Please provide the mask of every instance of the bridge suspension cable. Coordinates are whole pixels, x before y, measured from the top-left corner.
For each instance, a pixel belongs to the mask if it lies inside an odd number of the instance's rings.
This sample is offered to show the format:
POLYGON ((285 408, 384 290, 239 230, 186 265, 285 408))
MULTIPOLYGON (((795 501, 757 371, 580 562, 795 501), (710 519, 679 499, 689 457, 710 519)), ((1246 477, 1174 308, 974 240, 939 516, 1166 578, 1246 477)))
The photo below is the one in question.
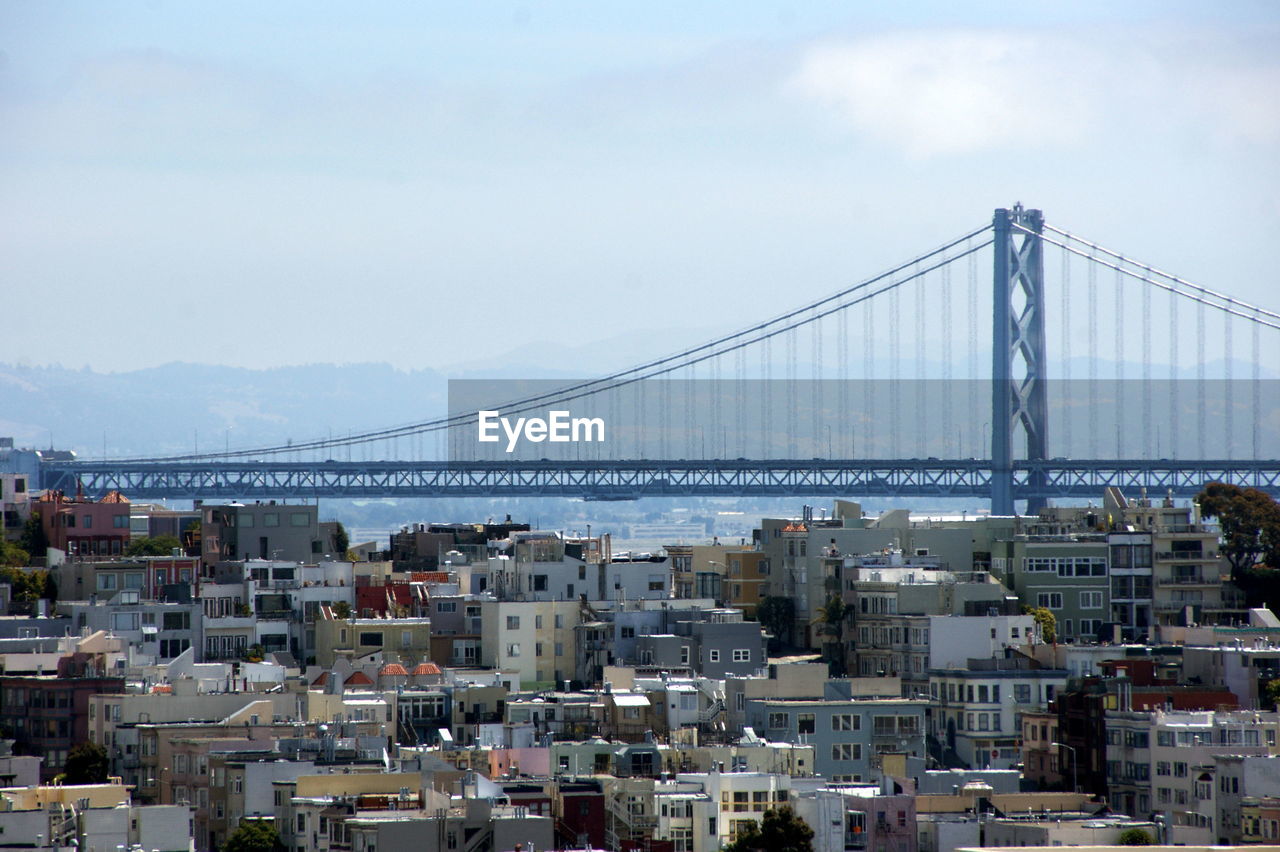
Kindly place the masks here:
MULTIPOLYGON (((896 293, 900 287, 947 264, 968 256, 990 245, 991 239, 975 243, 973 239, 990 230, 990 225, 984 225, 906 262, 831 295, 695 347, 597 378, 505 403, 502 408, 505 414, 517 414, 539 408, 546 404, 571 401, 667 374, 766 341, 887 293, 896 293), (947 252, 963 245, 955 255, 947 252)), ((137 462, 172 462, 240 458, 334 448, 387 440, 418 433, 441 431, 476 421, 477 412, 473 411, 395 427, 338 437, 219 452, 182 454, 128 459, 137 462)))

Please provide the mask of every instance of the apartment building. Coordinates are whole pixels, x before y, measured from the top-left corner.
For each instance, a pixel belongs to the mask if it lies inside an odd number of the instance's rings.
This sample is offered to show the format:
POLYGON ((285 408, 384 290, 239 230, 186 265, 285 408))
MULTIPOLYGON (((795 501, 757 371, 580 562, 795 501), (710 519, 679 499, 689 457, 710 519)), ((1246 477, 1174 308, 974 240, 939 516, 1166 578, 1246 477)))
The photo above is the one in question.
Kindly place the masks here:
POLYGON ((828 699, 818 700, 794 699, 764 699, 747 701, 747 720, 754 731, 769 740, 814 746, 815 773, 836 782, 849 783, 870 782, 879 778, 881 754, 906 754, 921 758, 925 753, 925 716, 927 701, 896 698, 828 699))
POLYGON ((1222 754, 1261 755, 1275 749, 1280 715, 1253 711, 1154 711, 1111 710, 1105 715, 1107 777, 1111 801, 1120 812, 1139 813, 1159 812, 1167 819, 1173 843, 1211 845, 1219 835, 1218 816, 1214 803, 1216 786, 1216 756, 1222 754))
POLYGON ((1043 712, 1068 679, 1066 670, 1041 668, 1026 657, 1012 655, 1007 657, 969 659, 966 669, 952 668, 930 671, 930 697, 933 709, 930 734, 945 755, 949 754, 971 768, 1010 768, 1020 763, 1022 712, 1043 712))

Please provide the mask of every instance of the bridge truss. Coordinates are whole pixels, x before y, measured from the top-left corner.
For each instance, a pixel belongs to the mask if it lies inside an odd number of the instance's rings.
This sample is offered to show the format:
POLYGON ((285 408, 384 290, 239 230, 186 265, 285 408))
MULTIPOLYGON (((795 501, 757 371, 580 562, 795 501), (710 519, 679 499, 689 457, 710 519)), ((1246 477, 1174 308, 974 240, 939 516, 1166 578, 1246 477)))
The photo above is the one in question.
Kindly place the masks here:
MULTIPOLYGON (((114 487, 137 499, 408 498, 532 496, 582 498, 590 500, 628 500, 646 497, 733 496, 751 497, 839 495, 877 497, 989 498, 992 485, 992 464, 986 460, 735 460, 709 459, 688 461, 498 462, 212 462, 164 463, 90 462, 46 466, 45 487, 101 493, 114 487)), ((1258 488, 1280 496, 1280 462, 1228 460, 1201 461, 1131 460, 1098 461, 1051 460, 1015 461, 1011 467, 1014 499, 1097 498, 1105 487, 1114 485, 1132 494, 1146 488, 1152 495, 1192 496, 1211 480, 1258 488)))

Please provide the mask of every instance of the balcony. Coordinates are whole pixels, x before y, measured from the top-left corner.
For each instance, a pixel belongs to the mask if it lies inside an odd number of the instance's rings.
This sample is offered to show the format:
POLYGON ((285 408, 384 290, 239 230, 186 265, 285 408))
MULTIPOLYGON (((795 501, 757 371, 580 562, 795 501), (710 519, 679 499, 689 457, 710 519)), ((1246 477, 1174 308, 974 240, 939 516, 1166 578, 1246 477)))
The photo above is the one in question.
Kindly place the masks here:
POLYGON ((1217 561, 1220 557, 1220 553, 1211 551, 1202 552, 1164 551, 1154 553, 1155 561, 1168 562, 1202 562, 1217 561))
POLYGON ((1207 601, 1199 600, 1190 601, 1184 600, 1182 601, 1158 601, 1153 604, 1153 609, 1158 612, 1180 612, 1189 606, 1194 607, 1204 607, 1207 601))
POLYGON ((1216 586, 1221 584, 1222 580, 1217 576, 1206 576, 1198 575, 1179 575, 1171 577, 1156 578, 1156 585, 1161 587, 1182 586, 1216 586))

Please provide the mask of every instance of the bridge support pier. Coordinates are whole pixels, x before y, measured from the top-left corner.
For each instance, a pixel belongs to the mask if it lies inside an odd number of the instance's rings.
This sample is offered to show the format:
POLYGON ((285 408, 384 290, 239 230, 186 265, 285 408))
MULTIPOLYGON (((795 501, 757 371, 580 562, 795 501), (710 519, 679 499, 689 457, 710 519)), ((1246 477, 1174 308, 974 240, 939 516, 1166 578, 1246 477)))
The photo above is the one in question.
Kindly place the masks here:
MULTIPOLYGON (((1017 433, 1023 433, 1026 460, 1046 459, 1047 433, 1046 358, 1044 324, 1044 274, 1042 232, 1044 219, 1041 210, 1026 210, 1019 204, 1010 209, 997 209, 994 214, 993 345, 991 459, 991 512, 997 516, 1015 513, 1013 465, 1017 433)), ((1028 500, 1027 513, 1037 513, 1043 505, 1043 499, 1028 500)))

